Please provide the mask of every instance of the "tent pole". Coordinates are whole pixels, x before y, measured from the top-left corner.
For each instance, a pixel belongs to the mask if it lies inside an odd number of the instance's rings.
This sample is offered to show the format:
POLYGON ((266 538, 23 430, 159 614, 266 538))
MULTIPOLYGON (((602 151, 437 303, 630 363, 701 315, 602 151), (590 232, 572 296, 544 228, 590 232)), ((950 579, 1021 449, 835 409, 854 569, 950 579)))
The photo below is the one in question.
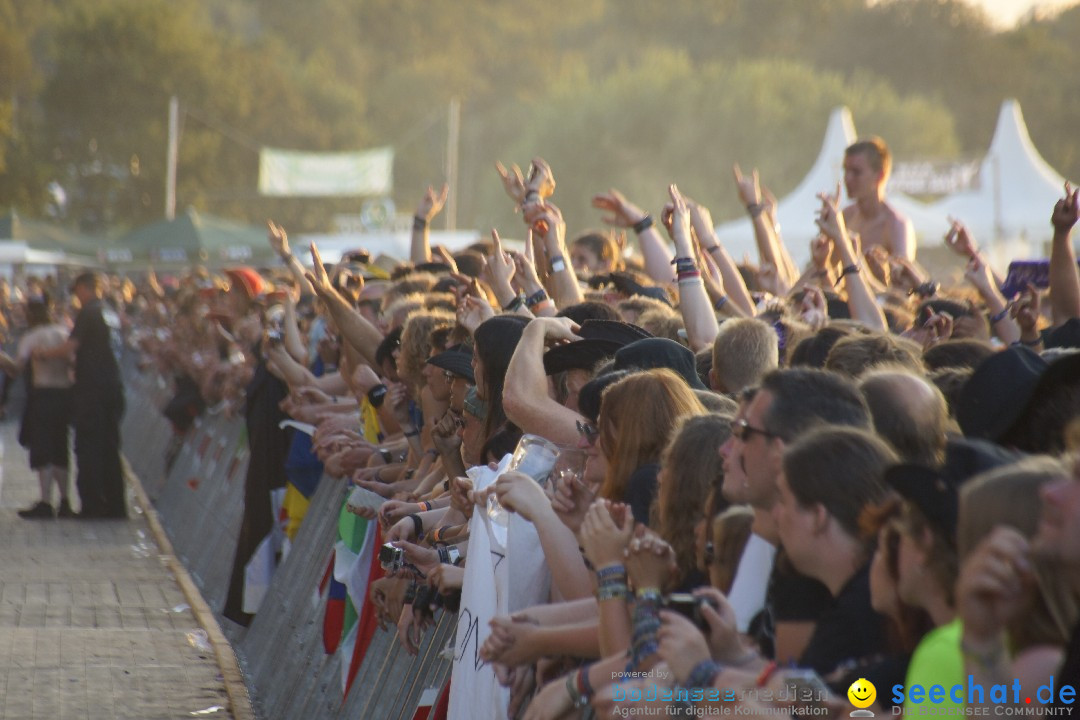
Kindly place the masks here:
POLYGON ((458 157, 460 137, 460 116, 461 104, 459 99, 455 97, 450 100, 448 112, 448 130, 446 164, 446 179, 450 189, 445 211, 446 229, 451 231, 456 229, 456 225, 458 185, 458 157))

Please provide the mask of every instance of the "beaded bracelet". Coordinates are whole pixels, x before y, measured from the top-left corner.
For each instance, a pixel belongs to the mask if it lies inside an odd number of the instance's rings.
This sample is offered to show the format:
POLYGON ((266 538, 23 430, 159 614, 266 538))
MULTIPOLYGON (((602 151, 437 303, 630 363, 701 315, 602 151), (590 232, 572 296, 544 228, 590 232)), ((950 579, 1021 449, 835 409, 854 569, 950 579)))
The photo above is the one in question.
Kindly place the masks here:
POLYGON ((628 586, 624 583, 611 583, 598 588, 597 593, 597 598, 598 602, 616 599, 622 600, 626 598, 629 593, 628 586))

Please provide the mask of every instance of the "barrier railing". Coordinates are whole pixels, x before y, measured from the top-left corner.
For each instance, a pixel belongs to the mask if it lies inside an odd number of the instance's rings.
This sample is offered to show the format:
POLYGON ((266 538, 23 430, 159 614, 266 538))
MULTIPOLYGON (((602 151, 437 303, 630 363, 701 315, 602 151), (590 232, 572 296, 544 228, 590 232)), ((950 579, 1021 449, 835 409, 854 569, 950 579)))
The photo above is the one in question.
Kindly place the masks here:
POLYGON ((280 564, 251 626, 244 630, 221 617, 243 512, 244 479, 247 467, 247 447, 242 419, 204 414, 189 431, 168 472, 164 460, 174 431, 161 413, 171 390, 154 372, 140 371, 130 356, 123 363, 127 394, 127 411, 122 425, 124 453, 152 501, 176 552, 232 640, 258 717, 270 719, 413 718, 423 692, 444 686, 451 671, 446 649, 455 627, 454 617, 442 612, 435 629, 428 631, 416 657, 410 656, 394 638, 395 627, 375 633, 348 696, 342 695, 342 653, 325 654, 322 635, 326 602, 318 590, 337 536, 339 510, 349 488, 342 481, 324 477, 312 499, 303 522, 284 561, 280 564))

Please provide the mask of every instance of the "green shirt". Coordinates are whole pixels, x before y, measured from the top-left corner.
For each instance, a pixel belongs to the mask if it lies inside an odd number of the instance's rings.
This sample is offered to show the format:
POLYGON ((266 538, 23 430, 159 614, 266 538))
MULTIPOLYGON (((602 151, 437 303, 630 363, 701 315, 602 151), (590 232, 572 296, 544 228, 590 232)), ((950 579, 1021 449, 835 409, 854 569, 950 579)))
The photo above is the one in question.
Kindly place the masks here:
POLYGON ((953 700, 949 692, 954 685, 964 685, 965 677, 963 657, 960 648, 962 625, 958 618, 943 626, 934 629, 921 640, 911 659, 906 676, 905 713, 918 714, 921 710, 928 716, 945 715, 949 708, 962 708, 964 704, 953 700), (917 685, 921 685, 924 689, 922 703, 913 703, 910 690, 917 685), (930 691, 935 686, 942 687, 940 703, 930 701, 930 691))

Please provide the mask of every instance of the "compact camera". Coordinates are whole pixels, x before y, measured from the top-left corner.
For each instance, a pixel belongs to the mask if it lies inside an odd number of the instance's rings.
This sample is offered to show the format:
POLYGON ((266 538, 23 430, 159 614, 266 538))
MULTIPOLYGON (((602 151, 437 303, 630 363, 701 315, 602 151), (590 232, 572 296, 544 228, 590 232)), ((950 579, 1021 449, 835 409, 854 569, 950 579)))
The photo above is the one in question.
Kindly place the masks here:
POLYGON ((698 597, 688 593, 671 593, 663 598, 662 603, 664 608, 678 613, 691 620, 700 629, 705 633, 709 633, 709 624, 700 611, 703 605, 708 604, 715 610, 719 609, 715 601, 707 597, 698 597))
POLYGON ((402 569, 406 566, 404 551, 390 543, 386 543, 381 546, 379 553, 379 563, 384 570, 389 573, 394 573, 402 569))

